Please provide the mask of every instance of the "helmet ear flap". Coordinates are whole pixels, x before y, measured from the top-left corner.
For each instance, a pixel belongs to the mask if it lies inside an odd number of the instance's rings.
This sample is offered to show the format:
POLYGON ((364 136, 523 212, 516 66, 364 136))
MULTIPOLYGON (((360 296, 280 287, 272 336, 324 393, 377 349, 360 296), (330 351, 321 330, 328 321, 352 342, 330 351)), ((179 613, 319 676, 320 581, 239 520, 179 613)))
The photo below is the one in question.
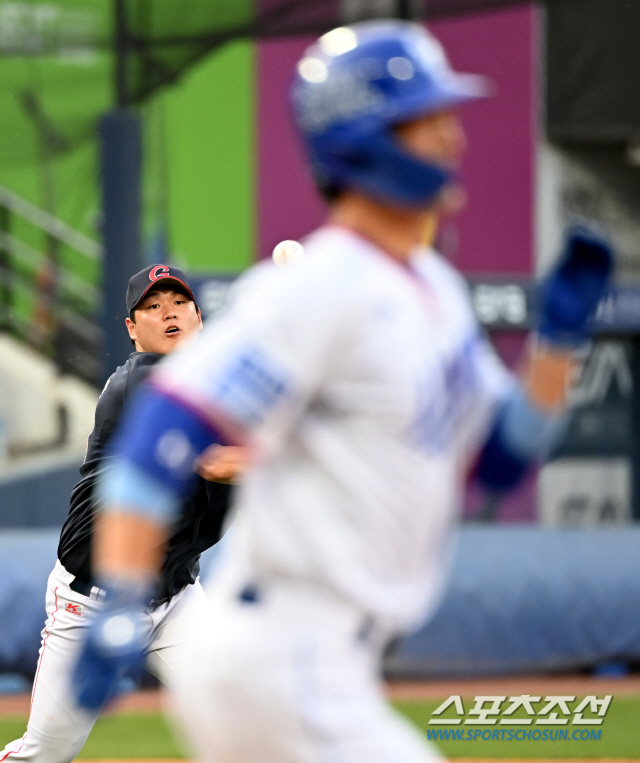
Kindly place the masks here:
POLYGON ((379 200, 384 203, 421 207, 430 202, 453 178, 453 173, 439 166, 415 158, 399 145, 395 137, 387 131, 365 135, 325 136, 320 136, 314 143, 314 174, 323 195, 331 201, 343 188, 352 188, 379 200))
POLYGON ((316 186, 323 199, 330 204, 336 201, 344 189, 341 186, 341 185, 328 175, 324 169, 323 165, 316 161, 311 164, 311 173, 316 186))

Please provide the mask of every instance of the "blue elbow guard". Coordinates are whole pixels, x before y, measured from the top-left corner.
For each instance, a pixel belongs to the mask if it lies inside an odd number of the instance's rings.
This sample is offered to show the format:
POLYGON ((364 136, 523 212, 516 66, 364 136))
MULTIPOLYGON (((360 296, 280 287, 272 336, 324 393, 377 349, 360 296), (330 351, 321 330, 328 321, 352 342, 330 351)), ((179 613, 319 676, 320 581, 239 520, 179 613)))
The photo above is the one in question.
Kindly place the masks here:
POLYGON ((513 396, 505 402, 499 413, 494 426, 477 462, 475 474, 480 483, 491 491, 505 491, 515 486, 524 476, 534 461, 544 457, 559 440, 566 428, 567 416, 550 414, 537 409, 521 390, 517 390, 513 396))
POLYGON ((521 481, 531 465, 531 460, 517 453, 506 443, 501 419, 499 419, 492 431, 482 451, 475 470, 475 475, 481 485, 491 491, 500 492, 509 490, 521 481))
POLYGON ((112 442, 109 455, 116 456, 121 464, 125 462, 154 482, 156 486, 182 499, 191 492, 196 478, 194 467, 197 457, 210 445, 222 442, 222 438, 203 418, 185 405, 150 386, 146 386, 135 398, 125 423, 117 432, 112 442))

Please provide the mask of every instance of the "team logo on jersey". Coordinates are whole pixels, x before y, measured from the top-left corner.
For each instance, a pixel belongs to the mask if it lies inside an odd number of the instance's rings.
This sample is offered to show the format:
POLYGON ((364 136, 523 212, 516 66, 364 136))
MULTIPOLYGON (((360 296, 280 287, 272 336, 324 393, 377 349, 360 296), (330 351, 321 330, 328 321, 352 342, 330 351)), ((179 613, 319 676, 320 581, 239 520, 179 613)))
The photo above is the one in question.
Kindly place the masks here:
POLYGON ((476 354, 479 348, 479 335, 472 335, 444 365, 441 371, 437 371, 433 376, 425 379, 420 383, 418 414, 411 427, 411 435, 422 446, 433 452, 441 452, 450 446, 455 430, 464 419, 467 412, 476 380, 476 354))
POLYGON ((149 278, 152 282, 157 280, 163 277, 169 277, 170 275, 168 266, 161 265, 152 269, 149 274, 149 278))
POLYGON ((267 412, 289 393, 290 387, 285 371, 276 360, 257 348, 249 347, 238 354, 222 376, 215 390, 214 397, 219 405, 234 418, 250 426, 255 426, 263 421, 267 412))
POLYGON ((65 606, 65 611, 75 615, 82 618, 83 610, 83 604, 78 604, 71 602, 67 602, 65 606))

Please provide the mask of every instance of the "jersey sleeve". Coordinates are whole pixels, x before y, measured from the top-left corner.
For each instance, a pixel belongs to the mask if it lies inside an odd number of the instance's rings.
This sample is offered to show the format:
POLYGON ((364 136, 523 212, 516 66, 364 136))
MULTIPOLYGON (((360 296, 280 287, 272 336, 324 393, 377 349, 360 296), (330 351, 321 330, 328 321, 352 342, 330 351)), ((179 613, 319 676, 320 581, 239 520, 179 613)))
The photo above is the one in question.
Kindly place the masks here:
POLYGON ((332 358, 341 353, 343 340, 349 330, 349 310, 344 295, 343 282, 323 263, 305 261, 278 270, 272 266, 260 266, 236 290, 234 298, 222 317, 208 325, 194 344, 174 354, 153 373, 152 381, 155 386, 198 411, 231 442, 252 442, 264 447, 275 447, 286 434, 306 404, 331 371, 332 358))

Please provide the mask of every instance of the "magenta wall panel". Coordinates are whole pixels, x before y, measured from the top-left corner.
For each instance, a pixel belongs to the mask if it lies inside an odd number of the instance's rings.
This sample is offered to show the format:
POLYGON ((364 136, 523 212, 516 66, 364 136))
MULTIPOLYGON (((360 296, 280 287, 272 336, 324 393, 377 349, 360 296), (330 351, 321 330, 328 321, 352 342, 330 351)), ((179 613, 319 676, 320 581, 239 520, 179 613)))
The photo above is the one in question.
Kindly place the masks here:
POLYGON ((490 75, 496 86, 496 95, 490 99, 472 104, 461 110, 468 141, 468 149, 463 168, 463 178, 469 201, 465 209, 458 217, 444 223, 442 244, 456 265, 465 272, 485 273, 494 272, 529 273, 533 263, 534 170, 537 120, 538 72, 536 39, 538 12, 534 7, 519 7, 488 14, 466 16, 432 24, 431 29, 443 43, 455 68, 459 70, 490 75))
POLYGON ((315 38, 295 38, 260 42, 257 47, 257 98, 258 130, 257 205, 258 257, 269 257, 273 248, 280 240, 300 238, 320 224, 326 214, 326 209, 315 190, 303 160, 302 148, 292 126, 288 103, 288 92, 295 65, 306 48, 315 38))
MULTIPOLYGON (((521 6, 515 9, 472 15, 434 23, 431 28, 444 43, 454 64, 459 70, 489 74, 496 84, 497 95, 489 100, 466 107, 462 112, 469 143, 462 176, 468 193, 468 206, 459 216, 444 222, 441 238, 442 245, 448 256, 465 272, 530 272, 532 262, 533 175, 535 131, 534 105, 537 89, 533 50, 537 14, 533 7, 521 6)), ((287 98, 294 65, 313 37, 259 42, 257 56, 258 138, 258 256, 267 256, 278 240, 301 237, 320 223, 326 211, 314 190, 303 161, 301 149, 291 126, 287 98)))

